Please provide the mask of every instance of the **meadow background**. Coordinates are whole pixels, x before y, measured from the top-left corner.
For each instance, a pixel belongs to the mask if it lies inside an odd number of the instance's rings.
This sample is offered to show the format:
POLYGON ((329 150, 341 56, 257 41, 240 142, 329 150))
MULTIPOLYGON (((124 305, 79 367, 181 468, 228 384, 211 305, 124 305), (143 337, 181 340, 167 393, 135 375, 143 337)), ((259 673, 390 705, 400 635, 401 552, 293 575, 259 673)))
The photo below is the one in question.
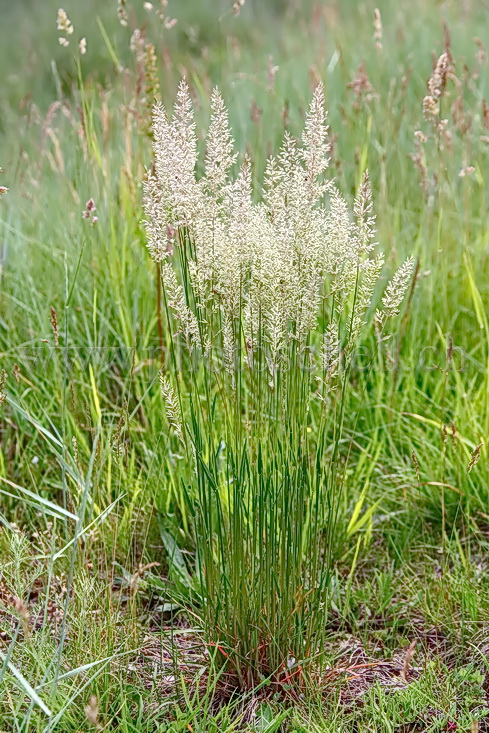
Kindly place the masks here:
POLYGON ((0 419, 0 730, 13 731, 382 731, 489 730, 489 588, 488 583, 489 493, 486 442, 489 425, 489 370, 487 178, 489 148, 488 9, 486 2, 246 2, 237 14, 229 1, 170 2, 165 11, 178 22, 169 29, 140 3, 127 3, 128 26, 119 24, 116 1, 65 4, 74 29, 68 48, 59 45, 55 3, 1 1, 0 185, 9 188, 0 198, 0 368, 4 370, 0 419), (197 617, 184 612, 200 593, 194 568, 195 526, 180 482, 178 446, 170 436, 159 384, 161 334, 158 328, 156 271, 148 255, 142 219, 142 180, 152 160, 148 109, 156 93, 171 108, 181 77, 186 76, 196 105, 198 134, 207 126, 211 89, 217 83, 226 102, 238 150, 250 154, 257 180, 285 130, 298 134, 315 85, 323 81, 332 143, 331 164, 339 189, 350 200, 368 167, 380 240, 390 272, 412 253, 416 259, 416 276, 406 298, 395 336, 380 351, 373 334, 361 342, 352 366, 339 461, 342 485, 334 543, 335 575, 327 629, 332 675, 298 698, 270 685, 238 695, 215 663, 214 649, 202 644, 197 617), (423 118, 423 100, 434 63, 449 47, 454 67, 441 100, 441 129, 423 118), (154 46, 155 62, 129 45, 135 28, 154 46), (95 201, 97 224, 81 216, 90 197, 95 201), (383 34, 374 37, 374 9, 379 6, 383 34), (79 54, 78 41, 86 37, 86 54, 79 54))

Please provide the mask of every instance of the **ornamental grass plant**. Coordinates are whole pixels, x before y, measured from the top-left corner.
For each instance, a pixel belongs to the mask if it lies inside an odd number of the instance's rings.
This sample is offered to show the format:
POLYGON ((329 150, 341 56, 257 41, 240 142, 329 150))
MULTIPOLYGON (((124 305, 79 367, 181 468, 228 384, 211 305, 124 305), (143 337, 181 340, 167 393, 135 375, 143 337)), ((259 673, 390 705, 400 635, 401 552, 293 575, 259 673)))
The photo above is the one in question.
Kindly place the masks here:
POLYGON ((375 241, 375 221, 367 172, 355 198, 352 211, 328 174, 329 148, 323 86, 315 87, 300 143, 287 133, 278 154, 267 161, 262 187, 252 186, 251 161, 245 158, 239 167, 226 108, 218 91, 214 89, 203 163, 199 161, 193 106, 186 81, 181 82, 171 118, 161 104, 155 105, 153 121, 154 163, 144 184, 148 249, 159 267, 171 352, 160 377, 168 421, 189 470, 183 489, 195 520, 196 570, 200 581, 201 613, 208 645, 216 646, 223 662, 242 688, 252 688, 269 677, 281 687, 300 687, 308 677, 317 681, 321 676, 343 470, 340 446, 353 349, 373 319, 379 343, 388 336, 390 320, 398 314, 414 265, 409 258, 391 278, 375 309, 384 261, 375 241))

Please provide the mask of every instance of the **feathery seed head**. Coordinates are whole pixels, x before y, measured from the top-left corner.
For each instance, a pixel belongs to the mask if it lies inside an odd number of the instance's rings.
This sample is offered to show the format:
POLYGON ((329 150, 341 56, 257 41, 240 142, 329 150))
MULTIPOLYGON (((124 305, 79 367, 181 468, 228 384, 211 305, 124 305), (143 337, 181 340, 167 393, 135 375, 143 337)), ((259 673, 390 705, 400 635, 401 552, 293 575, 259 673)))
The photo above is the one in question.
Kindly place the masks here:
POLYGON ((445 89, 448 76, 451 71, 451 64, 449 54, 445 50, 438 59, 433 72, 428 81, 428 90, 430 95, 436 99, 441 97, 445 89))
MULTIPOLYGON (((302 136, 302 140, 304 148, 302 153, 306 168, 308 177, 311 184, 315 183, 328 167, 329 163, 329 159, 328 155, 330 148, 328 140, 328 127, 326 123, 326 117, 324 91, 323 83, 319 83, 314 90, 313 97, 306 118, 304 131, 302 136)), ((316 196, 320 196, 322 192, 321 189, 314 192, 316 196)))
POLYGON ((93 198, 91 198, 86 202, 85 209, 82 213, 82 218, 89 220, 92 225, 95 225, 98 221, 98 217, 95 215, 96 209, 95 203, 93 198))
POLYGON ((60 8, 57 13, 57 30, 64 33, 68 35, 72 35, 74 30, 73 26, 67 15, 66 11, 64 9, 60 8))
POLYGON ((398 315, 400 306, 405 294, 414 270, 414 259, 411 255, 399 268, 387 285, 382 301, 382 311, 377 311, 376 320, 383 324, 389 318, 398 315))
POLYGON ((131 52, 135 54, 139 61, 142 56, 144 44, 144 35, 139 28, 135 28, 131 35, 129 47, 131 52))
POLYGON ((6 397, 5 386, 7 379, 7 374, 6 372, 3 368, 0 373, 0 406, 6 401, 6 397))
POLYGON ((476 446, 471 455, 467 469, 468 473, 470 473, 474 467, 479 462, 481 454, 481 450, 485 443, 481 442, 476 446))
POLYGON ((175 432, 178 437, 183 440, 182 420, 179 402, 175 391, 169 379, 161 371, 160 375, 161 393, 165 403, 167 417, 169 424, 175 432))
MULTIPOLYGON (((4 186, 0 186, 0 196, 5 194, 7 193, 9 189, 8 188, 4 186)), ((3 168, 0 167, 0 174, 3 174, 3 168)))
POLYGON ((144 101, 150 118, 152 106, 160 96, 160 87, 158 75, 158 64, 155 46, 151 43, 145 44, 143 49, 144 38, 139 30, 137 37, 133 34, 131 42, 138 61, 142 60, 144 71, 144 101))
POLYGON ((448 48, 440 56, 435 65, 432 73, 427 83, 428 92, 423 101, 423 117, 428 120, 438 117, 440 110, 440 101, 444 93, 449 75, 453 72, 452 56, 448 48))
POLYGON ((126 6, 126 0, 118 0, 117 9, 117 13, 120 24, 125 28, 128 24, 128 18, 126 6))
MULTIPOLYGON (((340 320, 350 323, 344 348, 348 354, 364 326, 384 262, 382 255, 372 256, 376 231, 368 173, 363 177, 352 211, 331 180, 325 179, 329 153, 323 85, 316 85, 300 143, 286 133, 279 153, 268 160, 264 176, 262 201, 257 201, 253 187, 250 161, 246 158, 235 177, 231 173, 237 158, 226 108, 217 88, 211 95, 211 118, 207 135, 203 176, 196 176, 197 146, 192 102, 186 81, 181 82, 171 118, 160 102, 153 107, 154 168, 144 182, 145 223, 151 257, 162 264, 161 273, 167 299, 188 344, 193 343, 206 350, 214 343, 221 343, 228 372, 232 372, 234 348, 243 334, 248 360, 258 340, 270 348, 269 365, 272 375, 292 339, 302 347, 316 327, 324 299, 334 301, 334 311, 327 329, 329 344, 339 342, 340 320), (170 256, 174 248, 185 247, 184 278, 170 256), (241 319, 243 331, 233 325, 241 319), (210 324, 221 324, 216 332, 210 324)), ((381 325, 398 311, 412 272, 412 260, 407 260, 389 284, 377 316, 381 325)))
POLYGON ((74 28, 65 10, 61 8, 57 10, 57 30, 65 35, 59 36, 58 40, 60 45, 64 47, 69 46, 69 41, 68 36, 72 35, 74 31, 74 28))
POLYGON ((241 10, 245 4, 245 0, 236 0, 233 4, 232 8, 233 10, 234 15, 238 16, 240 14, 241 10))
POLYGON ((376 45, 377 49, 382 49, 382 45, 383 31, 381 14, 379 9, 375 7, 374 14, 374 38, 376 45))
POLYGON ((230 170, 236 160, 237 155, 234 151, 234 143, 229 126, 228 114, 223 100, 218 89, 214 88, 211 99, 211 118, 207 138, 205 162, 205 177, 212 193, 219 194, 225 184, 230 170))
POLYGON ((99 722, 99 708, 97 699, 93 694, 90 698, 88 703, 85 708, 85 713, 87 720, 90 724, 98 729, 100 727, 99 722))
POLYGON ((439 115, 439 105, 436 98, 430 95, 426 95, 423 100, 423 115, 425 120, 428 120, 439 115))

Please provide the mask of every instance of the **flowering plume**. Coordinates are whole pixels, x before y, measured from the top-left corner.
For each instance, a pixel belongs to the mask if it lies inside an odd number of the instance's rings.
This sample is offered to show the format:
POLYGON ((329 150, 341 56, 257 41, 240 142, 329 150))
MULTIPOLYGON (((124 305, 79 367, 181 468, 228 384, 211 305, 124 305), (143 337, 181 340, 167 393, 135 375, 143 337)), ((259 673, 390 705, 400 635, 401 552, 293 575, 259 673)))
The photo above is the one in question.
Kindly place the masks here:
POLYGON ((57 29, 61 32, 65 33, 68 35, 73 35, 73 26, 67 15, 66 11, 64 9, 60 8, 57 13, 57 29))
POLYGON ((120 24, 124 27, 127 27, 128 23, 128 18, 126 4, 126 0, 118 0, 117 7, 117 13, 120 24))
POLYGON ((82 218, 90 220, 92 226, 98 222, 98 217, 95 215, 96 209, 95 203, 93 198, 91 198, 86 202, 85 209, 82 213, 82 218))
POLYGON ((6 397, 5 386, 7 379, 7 374, 6 372, 3 368, 0 373, 0 406, 6 401, 6 397))
POLYGON ((440 56, 437 61, 434 69, 428 81, 427 86, 428 93, 423 100, 423 111, 424 117, 428 120, 439 115, 440 109, 440 100, 442 99, 448 79, 453 72, 453 67, 451 55, 449 50, 445 50, 440 56))
POLYGON ((58 39, 60 45, 65 47, 69 45, 69 41, 68 36, 72 35, 74 31, 73 25, 69 19, 67 14, 64 9, 60 8, 57 12, 57 29, 60 33, 65 35, 60 35, 58 39))
POLYGON ((237 155, 234 151, 234 143, 229 127, 228 114, 223 100, 217 88, 212 91, 211 106, 211 119, 207 137, 207 141, 205 161, 205 176, 209 185, 210 192, 217 194, 223 189, 230 170, 236 160, 237 155))
POLYGON ((383 37, 383 30, 381 14, 379 9, 375 7, 374 14, 374 38, 377 49, 382 49, 383 45, 382 43, 383 37))
MULTIPOLYGON (((153 123, 155 164, 144 185, 148 247, 153 259, 162 263, 163 282, 170 295, 168 301, 187 339, 207 348, 219 344, 231 372, 233 360, 231 354, 244 338, 249 353, 258 342, 269 346, 271 372, 280 361, 292 340, 303 347, 317 327, 319 315, 330 314, 324 325, 330 343, 341 340, 344 353, 349 354, 364 325, 384 263, 382 254, 375 254, 375 221, 367 173, 356 196, 352 213, 332 181, 327 178, 329 144, 322 84, 316 87, 306 118, 301 143, 286 134, 280 151, 266 163, 262 201, 257 202, 253 189, 250 163, 246 158, 236 174, 232 174, 237 157, 224 103, 217 89, 213 91, 203 175, 197 177, 197 144, 192 102, 186 81, 181 82, 171 119, 161 104, 154 106, 153 123), (170 260, 175 236, 177 246, 185 251, 185 274, 170 260)), ((412 271, 412 260, 408 259, 393 278, 386 291, 378 318, 383 323, 398 311, 412 271)))
POLYGON ((167 417, 169 424, 174 430, 178 437, 183 440, 182 423, 180 410, 180 406, 178 402, 178 398, 173 387, 167 378, 162 374, 160 374, 161 393, 166 406, 167 417))

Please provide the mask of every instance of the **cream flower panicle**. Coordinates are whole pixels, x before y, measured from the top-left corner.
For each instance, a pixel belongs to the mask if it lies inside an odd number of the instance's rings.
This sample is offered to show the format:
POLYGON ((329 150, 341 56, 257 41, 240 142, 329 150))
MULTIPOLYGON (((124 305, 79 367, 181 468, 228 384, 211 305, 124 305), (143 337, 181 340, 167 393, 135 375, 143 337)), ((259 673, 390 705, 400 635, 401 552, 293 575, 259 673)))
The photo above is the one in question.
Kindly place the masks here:
MULTIPOLYGON (((143 185, 148 248, 153 259, 163 263, 163 279, 173 311, 188 342, 222 345, 228 370, 232 371, 233 338, 237 347, 243 337, 249 359, 257 343, 269 345, 269 364, 272 374, 293 339, 302 348, 318 328, 320 314, 330 343, 340 345, 347 357, 364 328, 384 264, 383 254, 374 254, 376 231, 368 173, 362 180, 352 210, 328 176, 329 146, 323 86, 317 85, 306 118, 301 142, 286 134, 279 153, 268 161, 264 175, 262 196, 253 189, 251 164, 246 158, 237 173, 234 169, 237 158, 226 108, 217 89, 212 92, 210 126, 207 134, 202 176, 197 174, 198 156, 193 107, 187 83, 181 82, 171 118, 160 103, 153 107, 154 167, 143 185), (184 249, 186 258, 171 262, 168 232, 176 236, 176 246, 184 249)), ((383 324, 398 312, 413 269, 411 258, 404 263, 388 285, 376 318, 383 324)))
POLYGON ((231 168, 236 161, 237 155, 234 151, 234 143, 230 129, 227 110, 218 89, 216 88, 212 91, 211 106, 211 118, 207 138, 205 161, 205 179, 212 193, 218 194, 223 189, 231 168))
POLYGON ((180 407, 177 395, 173 386, 167 377, 162 373, 160 373, 160 378, 161 392, 166 408, 167 419, 170 426, 178 437, 183 441, 183 424, 180 407))
POLYGON ((72 35, 74 31, 73 25, 69 19, 67 14, 64 9, 60 8, 57 13, 57 30, 64 33, 68 35, 72 35))
POLYGON ((59 32, 65 34, 58 37, 59 44, 64 47, 69 46, 69 39, 68 37, 72 35, 74 31, 73 25, 69 19, 67 14, 65 10, 60 7, 57 12, 57 29, 59 32))

